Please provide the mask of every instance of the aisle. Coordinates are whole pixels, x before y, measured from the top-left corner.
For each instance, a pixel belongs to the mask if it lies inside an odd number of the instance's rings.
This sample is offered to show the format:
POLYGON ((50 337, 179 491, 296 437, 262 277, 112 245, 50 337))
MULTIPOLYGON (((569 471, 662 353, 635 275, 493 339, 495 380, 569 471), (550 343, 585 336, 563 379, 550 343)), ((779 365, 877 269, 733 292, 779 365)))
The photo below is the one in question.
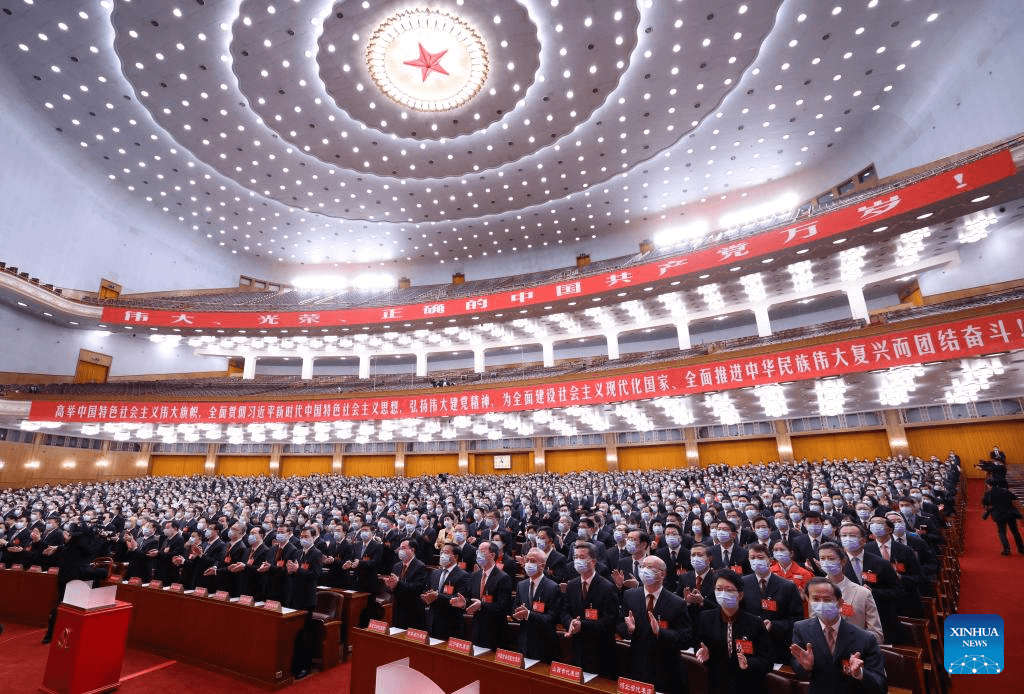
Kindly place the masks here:
POLYGON ((996 675, 952 675, 953 685, 951 694, 1018 694, 1024 690, 1024 593, 1021 588, 1024 569, 1024 556, 1017 555, 1011 538, 1011 556, 1000 556, 1001 548, 994 521, 981 519, 982 508, 980 502, 985 486, 983 480, 970 479, 968 490, 968 509, 965 521, 965 545, 961 563, 961 596, 959 610, 960 614, 1000 614, 1003 618, 1006 631, 1004 636, 1006 668, 1003 673, 996 675))
MULTIPOLYGON (((155 692, 193 692, 197 694, 266 694, 266 690, 239 681, 230 677, 128 647, 121 673, 122 683, 117 690, 118 694, 151 694, 155 692)), ((49 647, 40 644, 44 629, 7 623, 5 632, 0 638, 0 694, 28 694, 36 692, 43 679, 49 647)), ((341 694, 349 691, 351 664, 345 664, 334 668, 326 673, 317 673, 287 688, 288 694, 322 694, 326 692, 341 694)), ((224 648, 247 648, 244 635, 224 635, 224 648)))

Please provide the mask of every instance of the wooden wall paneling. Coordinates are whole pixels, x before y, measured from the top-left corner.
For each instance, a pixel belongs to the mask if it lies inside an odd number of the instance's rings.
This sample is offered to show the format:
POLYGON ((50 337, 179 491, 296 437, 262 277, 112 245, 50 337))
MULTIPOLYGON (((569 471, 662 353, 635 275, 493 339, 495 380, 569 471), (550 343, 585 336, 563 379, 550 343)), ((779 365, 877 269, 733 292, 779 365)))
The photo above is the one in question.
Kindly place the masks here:
POLYGON ((533 474, 533 451, 508 452, 511 457, 511 468, 506 470, 495 470, 493 466, 494 453, 471 453, 469 459, 469 473, 485 475, 494 474, 533 474))
POLYGON ((345 476, 355 476, 394 477, 394 469, 395 459, 393 455, 346 455, 343 460, 343 471, 345 476))
POLYGON ((964 473, 971 477, 985 477, 985 472, 974 467, 981 459, 987 460, 992 449, 996 445, 1005 452, 1009 464, 1024 463, 1024 420, 1011 420, 991 422, 975 422, 959 424, 905 428, 910 451, 913 455, 926 459, 934 455, 943 461, 953 449, 960 457, 964 473))
POLYGON ((280 460, 280 477, 297 476, 307 476, 315 474, 330 474, 332 470, 333 456, 282 456, 280 460))
POLYGON ((545 450, 545 457, 548 472, 559 473, 587 470, 607 471, 606 451, 603 447, 599 449, 581 449, 545 450))
POLYGON ((794 460, 799 461, 806 457, 809 461, 820 460, 824 457, 831 459, 840 458, 859 458, 872 460, 876 457, 886 457, 891 454, 887 433, 883 430, 873 430, 871 431, 848 431, 802 436, 793 434, 791 438, 794 460))
POLYGON ((243 456, 225 455, 217 458, 216 474, 227 476, 254 476, 270 474, 270 455, 258 456, 243 456))
POLYGON ((188 476, 205 473, 205 467, 206 457, 202 455, 152 455, 151 460, 152 476, 188 476))
POLYGON ((405 477, 416 477, 424 474, 435 475, 443 473, 458 474, 458 454, 422 454, 418 455, 405 455, 405 477))
POLYGON ((750 463, 757 464, 761 462, 768 463, 779 459, 776 438, 769 438, 708 441, 698 441, 699 462, 702 468, 712 465, 725 464, 732 466, 740 466, 750 463))
POLYGON ((631 470, 664 469, 686 467, 687 463, 685 443, 676 445, 650 446, 621 447, 617 448, 619 469, 624 471, 631 470))

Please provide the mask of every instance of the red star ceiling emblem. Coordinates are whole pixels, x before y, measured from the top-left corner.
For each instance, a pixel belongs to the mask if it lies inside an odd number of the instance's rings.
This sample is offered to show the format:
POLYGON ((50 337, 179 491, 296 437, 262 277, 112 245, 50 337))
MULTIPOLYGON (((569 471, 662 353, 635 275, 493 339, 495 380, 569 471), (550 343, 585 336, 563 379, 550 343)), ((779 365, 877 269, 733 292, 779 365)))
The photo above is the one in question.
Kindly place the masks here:
POLYGON ((431 71, 434 71, 444 75, 450 74, 440 65, 441 58, 447 53, 447 49, 437 53, 431 53, 424 48, 422 44, 418 44, 420 56, 417 60, 403 61, 407 65, 420 68, 422 73, 422 80, 424 83, 431 71))

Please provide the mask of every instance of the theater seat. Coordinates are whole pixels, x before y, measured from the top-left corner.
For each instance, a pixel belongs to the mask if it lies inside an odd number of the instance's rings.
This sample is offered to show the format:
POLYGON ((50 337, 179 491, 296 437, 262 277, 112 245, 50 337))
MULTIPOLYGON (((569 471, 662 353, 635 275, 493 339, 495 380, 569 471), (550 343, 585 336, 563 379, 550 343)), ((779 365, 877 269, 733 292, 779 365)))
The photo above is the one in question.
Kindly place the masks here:
POLYGON ((927 694, 927 690, 921 649, 914 647, 901 647, 899 651, 885 647, 881 649, 885 664, 885 668, 889 685, 910 691, 914 694, 927 694))
POLYGON ((326 671, 338 664, 340 648, 340 642, 341 624, 340 613, 342 602, 341 596, 331 591, 318 591, 316 606, 312 614, 312 618, 317 624, 317 649, 313 659, 315 664, 319 666, 321 670, 326 671))

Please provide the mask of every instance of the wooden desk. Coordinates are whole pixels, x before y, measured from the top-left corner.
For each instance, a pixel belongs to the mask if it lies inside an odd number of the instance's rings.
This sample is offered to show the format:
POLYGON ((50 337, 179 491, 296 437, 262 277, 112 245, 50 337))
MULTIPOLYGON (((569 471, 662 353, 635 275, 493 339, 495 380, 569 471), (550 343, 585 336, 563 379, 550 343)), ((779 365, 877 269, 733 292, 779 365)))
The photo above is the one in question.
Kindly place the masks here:
POLYGON ((446 692, 455 691, 475 681, 480 681, 480 694, 604 694, 617 692, 615 681, 597 677, 587 684, 577 684, 550 677, 548 665, 540 663, 527 670, 517 669, 494 662, 494 651, 475 657, 447 651, 445 644, 430 646, 406 640, 403 635, 389 636, 357 628, 351 631, 353 646, 353 665, 350 691, 354 693, 372 692, 375 688, 377 667, 408 657, 413 668, 427 675, 446 692))
POLYGON ((34 626, 46 626, 57 597, 57 576, 52 574, 4 569, 0 569, 0 622, 7 621, 34 626))
POLYGON ((134 606, 128 637, 130 645, 148 650, 173 658, 228 672, 233 676, 264 687, 277 688, 292 683, 291 663, 295 638, 305 621, 306 611, 295 611, 285 614, 225 601, 203 598, 140 586, 117 584, 117 598, 134 606))

